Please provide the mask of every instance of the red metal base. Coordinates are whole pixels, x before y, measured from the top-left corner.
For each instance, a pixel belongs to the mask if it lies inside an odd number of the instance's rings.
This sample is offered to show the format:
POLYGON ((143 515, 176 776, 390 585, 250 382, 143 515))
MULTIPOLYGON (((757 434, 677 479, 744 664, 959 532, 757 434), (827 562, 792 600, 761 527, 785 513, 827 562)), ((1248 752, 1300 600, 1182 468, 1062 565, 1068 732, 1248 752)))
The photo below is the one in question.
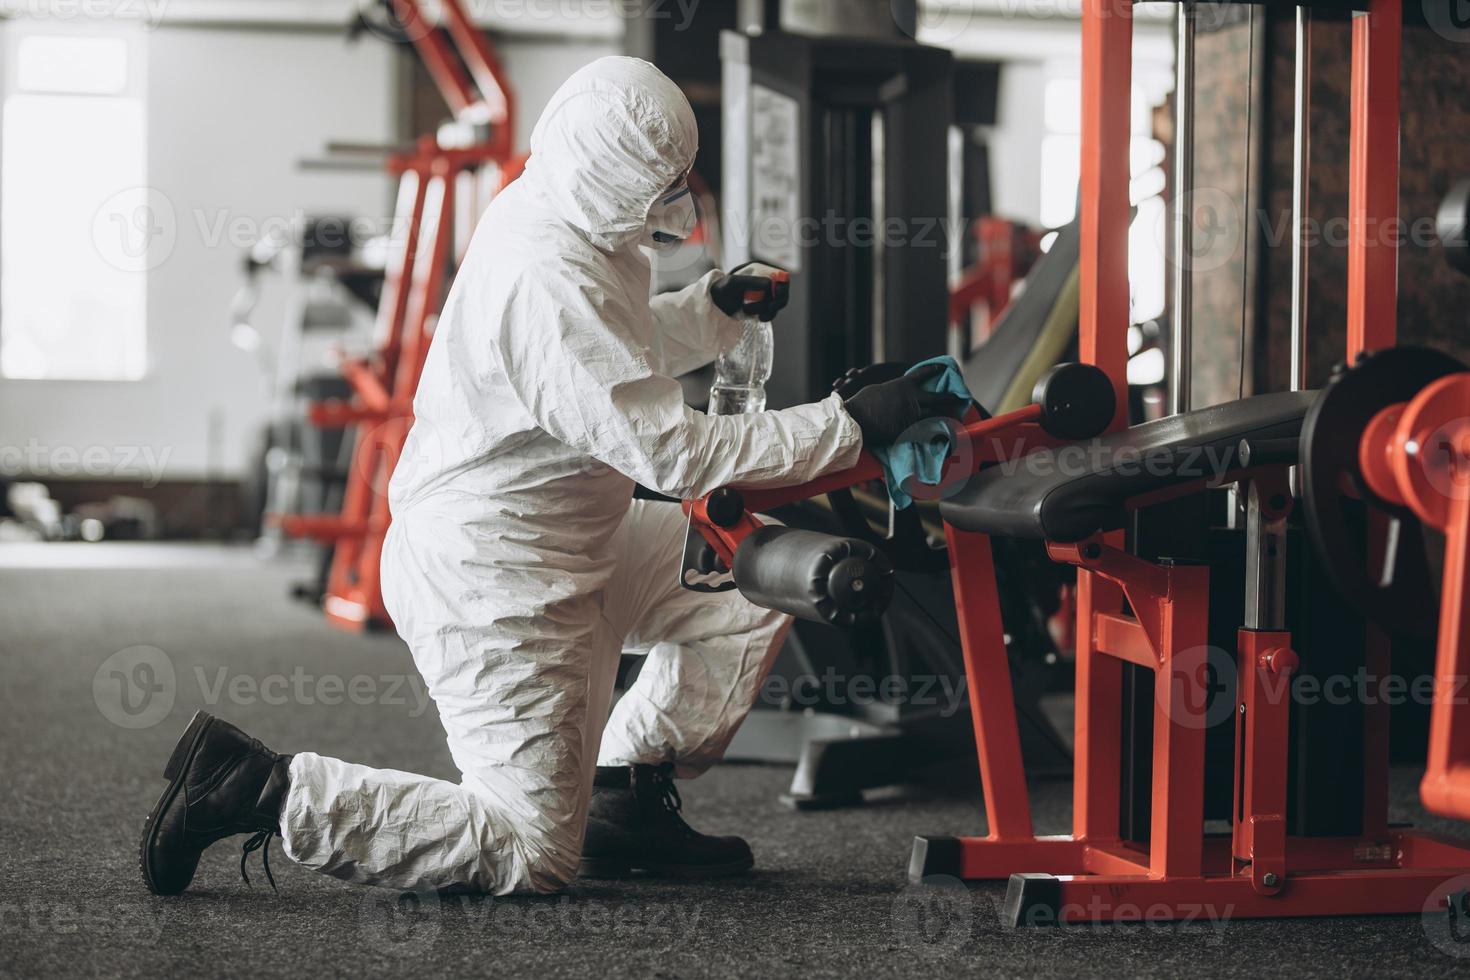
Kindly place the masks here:
POLYGON ((1149 871, 1151 857, 1146 849, 1120 841, 1094 843, 1067 836, 1004 840, 985 838, 917 838, 910 873, 916 882, 939 874, 969 880, 1010 879, 1006 908, 1012 926, 1234 918, 1422 913, 1440 905, 1448 882, 1470 869, 1470 848, 1426 834, 1403 829, 1379 838, 1287 838, 1286 874, 1275 886, 1260 886, 1233 856, 1230 836, 1205 837, 1202 873, 1185 877, 1154 877, 1149 871))
POLYGON ((1241 629, 1237 636, 1237 697, 1215 718, 1206 694, 1211 683, 1206 631, 1209 601, 1208 568, 1146 562, 1101 539, 1048 547, 1053 558, 1077 565, 1079 577, 1078 699, 1072 836, 1035 837, 1019 751, 1012 743, 1015 720, 986 537, 949 530, 990 837, 917 839, 909 868, 914 882, 939 874, 967 880, 1011 879, 1006 914, 1015 925, 1238 917, 1413 913, 1434 906, 1449 881, 1470 872, 1470 847, 1416 832, 1386 829, 1386 805, 1379 786, 1387 771, 1365 769, 1364 833, 1356 838, 1302 838, 1286 836, 1289 682, 1299 663, 1287 632, 1241 629), (1124 662, 1155 671, 1152 808, 1147 846, 1123 841, 1118 822, 1121 710, 1117 676, 1124 662), (1235 725, 1234 824, 1227 835, 1204 834, 1205 731, 1214 724, 1235 725))

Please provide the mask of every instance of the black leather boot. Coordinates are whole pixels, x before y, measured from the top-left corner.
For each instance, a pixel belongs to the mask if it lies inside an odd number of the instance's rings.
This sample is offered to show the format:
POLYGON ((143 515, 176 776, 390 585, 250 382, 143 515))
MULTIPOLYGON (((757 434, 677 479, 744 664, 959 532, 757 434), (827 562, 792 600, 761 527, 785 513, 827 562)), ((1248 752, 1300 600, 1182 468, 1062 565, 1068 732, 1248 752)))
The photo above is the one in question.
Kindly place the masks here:
POLYGON ((623 877, 638 869, 657 875, 685 878, 717 877, 742 873, 754 865, 749 845, 739 837, 715 837, 697 833, 679 815, 682 804, 672 776, 673 765, 637 765, 628 767, 597 767, 582 855, 581 873, 589 877, 623 877))
POLYGON ((250 852, 262 848, 266 874, 274 891, 275 885, 267 860, 270 837, 279 834, 279 815, 288 787, 291 756, 274 753, 236 727, 199 710, 181 736, 163 772, 170 783, 147 818, 140 843, 140 863, 144 882, 154 895, 180 894, 192 881, 202 851, 219 840, 242 833, 254 834, 244 845, 241 860, 241 874, 249 884, 244 864, 250 852))

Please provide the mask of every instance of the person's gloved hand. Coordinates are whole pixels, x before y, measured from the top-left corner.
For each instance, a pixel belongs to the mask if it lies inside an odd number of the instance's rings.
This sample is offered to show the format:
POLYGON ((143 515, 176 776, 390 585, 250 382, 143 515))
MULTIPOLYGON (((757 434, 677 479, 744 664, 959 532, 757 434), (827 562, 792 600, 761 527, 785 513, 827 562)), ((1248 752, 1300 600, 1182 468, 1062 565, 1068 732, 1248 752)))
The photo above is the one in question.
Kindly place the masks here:
POLYGON ((709 291, 713 304, 728 316, 755 315, 764 321, 769 321, 787 304, 789 297, 789 277, 779 268, 759 263, 747 263, 731 273, 720 276, 711 283, 709 291))
POLYGON ((945 370, 945 365, 935 363, 895 379, 862 388, 845 401, 844 407, 861 429, 865 448, 889 447, 909 428, 923 419, 941 416, 957 419, 966 407, 965 399, 955 395, 924 390, 922 385, 940 376, 945 370))

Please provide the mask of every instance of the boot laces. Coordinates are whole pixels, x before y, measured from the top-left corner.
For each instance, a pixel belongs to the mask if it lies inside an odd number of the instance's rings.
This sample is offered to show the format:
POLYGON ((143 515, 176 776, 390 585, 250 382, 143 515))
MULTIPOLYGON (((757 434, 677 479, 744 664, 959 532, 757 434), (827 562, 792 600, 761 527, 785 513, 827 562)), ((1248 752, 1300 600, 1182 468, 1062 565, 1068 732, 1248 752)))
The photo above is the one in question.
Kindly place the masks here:
MULTIPOLYGON (((267 879, 274 893, 279 894, 269 865, 270 841, 273 836, 279 835, 279 828, 260 829, 246 840, 242 846, 240 865, 240 873, 247 886, 253 887, 247 871, 247 861, 250 854, 258 849, 262 853, 261 862, 267 879)), ((270 751, 257 739, 251 738, 250 743, 250 752, 271 756, 273 770, 275 762, 280 758, 278 754, 270 751)), ((267 782, 270 776, 268 771, 267 782)))
POLYGON ((262 855, 262 864, 267 879, 274 893, 278 894, 278 890, 269 865, 269 850, 270 840, 278 831, 266 829, 257 832, 243 843, 240 864, 241 875, 247 885, 253 887, 247 871, 247 860, 249 855, 256 850, 260 850, 262 855))
POLYGON ((681 816, 682 800, 673 776, 674 767, 672 763, 665 763, 656 768, 654 780, 663 806, 679 825, 688 830, 681 816))

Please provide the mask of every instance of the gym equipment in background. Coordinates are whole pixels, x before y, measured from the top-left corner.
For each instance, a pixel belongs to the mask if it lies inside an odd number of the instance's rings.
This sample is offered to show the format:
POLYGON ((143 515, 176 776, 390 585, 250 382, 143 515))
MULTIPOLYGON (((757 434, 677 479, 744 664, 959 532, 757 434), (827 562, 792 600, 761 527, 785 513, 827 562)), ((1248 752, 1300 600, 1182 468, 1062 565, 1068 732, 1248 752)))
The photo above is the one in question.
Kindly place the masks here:
MULTIPOLYGON (((723 33, 722 221, 727 265, 753 258, 791 270, 792 297, 775 330, 776 359, 768 389, 773 407, 825 398, 836 378, 857 364, 893 370, 946 351, 949 340, 948 241, 941 217, 948 214, 946 171, 954 84, 952 55, 889 32, 859 39, 767 28, 758 34, 723 33), (888 241, 886 227, 901 226, 899 242, 888 241)), ((950 711, 935 691, 962 694, 963 666, 942 536, 932 506, 894 513, 882 496, 845 487, 823 498, 795 503, 776 515, 792 527, 861 540, 893 561, 895 599, 868 629, 854 630, 798 621, 772 671, 771 685, 728 749, 727 758, 797 763, 787 802, 804 808, 858 803, 864 790, 907 782, 916 760, 973 758, 973 736, 966 713, 950 711), (828 677, 843 685, 873 682, 873 697, 831 691, 828 677), (905 694, 883 696, 884 684, 903 686, 905 694)), ((1032 580, 1040 549, 1025 549, 1004 572, 1028 758, 1038 773, 1066 768, 1067 746, 1038 706, 1058 658, 1045 621, 1061 585, 1049 567, 1032 580)), ((1026 313, 1008 329, 1020 349, 1037 339, 1050 283, 1037 286, 1026 313)), ((997 358, 994 370, 1006 375, 992 386, 1003 391, 1015 380, 1015 362, 997 358)), ((1064 343, 1075 338, 1075 312, 1064 343)))
POLYGON ((359 26, 372 16, 374 32, 411 43, 456 118, 458 132, 449 140, 423 135, 410 150, 389 153, 386 166, 400 181, 393 228, 398 233, 378 306, 378 349, 366 357, 345 359, 340 370, 353 391, 351 398, 317 401, 310 410, 311 423, 324 428, 351 428, 355 448, 339 515, 276 514, 271 517, 288 536, 312 538, 333 548, 322 605, 329 622, 351 631, 391 625, 380 591, 380 554, 390 519, 386 487, 412 423, 412 401, 453 265, 460 257, 486 201, 472 191, 465 200, 462 177, 496 178, 501 186, 514 177, 524 159, 512 153, 513 101, 510 87, 487 39, 469 17, 460 0, 439 0, 436 16, 422 0, 386 0, 360 14, 359 26))
MULTIPOLYGON (((1470 849, 1387 824, 1386 705, 1364 704, 1357 727, 1361 805, 1349 830, 1338 836, 1295 834, 1290 827, 1291 677, 1303 665, 1332 671, 1330 644, 1295 651, 1285 623, 1285 521, 1292 504, 1287 472, 1316 396, 1302 391, 1256 396, 1241 402, 1189 411, 1187 373, 1174 376, 1175 416, 1099 440, 1105 456, 1127 450, 1167 449, 1160 461, 1180 460, 1179 453, 1213 452, 1228 464, 1203 471, 1216 484, 1239 481, 1245 506, 1244 618, 1234 659, 1209 653, 1210 567, 1139 558, 1122 550, 1117 532, 1127 508, 1158 500, 1174 476, 1141 482, 1110 467, 1091 467, 1072 478, 1004 482, 987 473, 944 505, 945 519, 976 534, 1024 532, 1045 535, 1054 558, 1079 566, 1076 769, 1072 836, 1035 837, 1015 758, 984 752, 988 837, 917 839, 909 873, 915 881, 940 872, 967 878, 1010 877, 1006 911, 1012 922, 1107 921, 1126 906, 1166 909, 1175 917, 1206 902, 1248 916, 1422 912, 1446 881, 1470 870, 1470 849), (1123 826, 1130 756, 1123 742, 1125 665, 1153 674, 1149 742, 1151 796, 1147 828, 1123 826), (1222 780, 1232 798, 1229 836, 1204 835, 1206 791, 1222 780), (1210 728, 1233 729, 1233 772, 1207 766, 1206 735, 1210 728), (1212 679, 1235 676, 1235 697, 1209 698, 1212 679), (1249 441, 1244 463, 1237 440, 1249 441)), ((1098 0, 1083 6, 1082 349, 1121 386, 1127 300, 1125 251, 1130 18, 1098 0)), ((1348 354, 1394 343, 1395 250, 1368 242, 1363 232, 1396 216, 1396 158, 1373 153, 1398 139, 1398 57, 1402 15, 1399 0, 1373 0, 1354 25, 1348 354)), ((1381 676, 1389 661, 1386 637, 1369 629, 1366 665, 1381 676)), ((980 723, 1009 729, 998 696, 980 723)), ((1187 364, 1187 334, 1174 336, 1176 355, 1187 364)), ((1293 322, 1295 349, 1302 349, 1304 315, 1293 322)), ((1311 767, 1319 756, 1298 751, 1297 767, 1311 767)))
POLYGON ((722 202, 723 255, 727 268, 758 260, 792 272, 791 296, 776 337, 775 368, 767 390, 774 409, 825 396, 831 381, 852 367, 884 361, 915 362, 946 351, 947 312, 947 144, 953 94, 951 52, 902 38, 860 38, 810 35, 770 29, 755 35, 726 31, 721 34, 723 127, 722 202))
POLYGON ((972 228, 977 257, 975 262, 963 269, 951 287, 949 297, 949 353, 961 360, 973 349, 986 341, 1000 316, 1010 304, 1013 293, 1041 254, 1042 232, 997 216, 982 216, 976 220, 972 228))
MULTIPOLYGON (((910 878, 1009 879, 1005 917, 1015 925, 1113 921, 1135 917, 1188 918, 1205 906, 1243 917, 1407 913, 1462 906, 1447 890, 1470 871, 1470 847, 1387 823, 1387 705, 1364 703, 1354 735, 1361 764, 1360 804, 1352 828, 1338 835, 1296 833, 1290 828, 1292 767, 1317 766, 1321 756, 1293 745, 1291 680, 1304 667, 1333 670, 1338 650, 1329 643, 1297 648, 1286 620, 1286 522, 1292 507, 1289 467, 1302 461, 1308 515, 1342 489, 1332 479, 1350 464, 1333 421, 1338 396, 1299 390, 1262 394, 1202 409, 1189 408, 1186 377, 1174 377, 1174 415, 1130 428, 1120 415, 1107 436, 1067 446, 1024 428, 1045 411, 1034 408, 964 425, 949 467, 969 481, 940 504, 957 595, 985 802, 987 837, 918 837, 911 856, 910 878), (1053 559, 1078 568, 1076 754, 1072 835, 1041 837, 1033 831, 994 573, 991 537, 1043 540, 1053 559), (1214 608, 1211 566, 1129 553, 1122 532, 1140 508, 1203 498, 1211 486, 1236 485, 1245 511, 1242 618, 1230 651, 1209 644, 1211 620, 1231 611, 1214 608), (1151 801, 1144 835, 1123 824, 1129 780, 1124 687, 1126 666, 1151 675, 1149 746, 1151 801), (1226 834, 1206 834, 1206 793, 1219 786, 1232 797, 1226 834), (1211 767, 1205 750, 1211 729, 1231 732, 1232 766, 1211 767), (993 458, 997 432, 1011 449, 1007 464, 977 468, 974 458, 993 458), (1236 684, 1228 696, 1211 696, 1226 677, 1236 684)), ((1379 372, 1366 360, 1356 388, 1381 391, 1358 444, 1362 483, 1381 499, 1448 533, 1443 624, 1458 627, 1465 607, 1470 439, 1464 428, 1470 375, 1408 351, 1379 372), (1404 404, 1400 373, 1427 385, 1404 404), (1414 459, 1425 445, 1436 447, 1431 459, 1414 459)), ((1126 257, 1131 20, 1127 9, 1098 0, 1083 6, 1083 102, 1080 236, 1081 352, 1106 375, 1116 405, 1124 405, 1128 302, 1126 257)), ((1396 217, 1397 160, 1372 150, 1397 142, 1401 0, 1371 0, 1354 25, 1348 355, 1394 345, 1395 255, 1365 232, 1396 217)), ((1455 816, 1470 813, 1462 710, 1440 688, 1423 797, 1432 808, 1455 816)), ((713 546, 734 566, 756 519, 729 506, 729 490, 686 504, 713 546)), ((876 475, 876 463, 866 455, 854 470, 773 494, 746 492, 740 502, 753 510, 876 475)), ((1440 680, 1465 672, 1466 641, 1442 626, 1440 680)), ((1383 677, 1389 665, 1388 634, 1370 626, 1362 646, 1370 672, 1383 677)), ((1293 339, 1300 348, 1306 318, 1298 316, 1293 339)))
POLYGON ((263 521, 266 513, 324 513, 339 507, 353 449, 344 429, 313 426, 307 419, 307 405, 314 400, 351 397, 351 388, 334 366, 339 352, 371 349, 373 321, 384 273, 372 250, 352 240, 353 219, 346 216, 316 216, 293 221, 289 227, 255 242, 244 256, 242 284, 230 306, 230 342, 256 358, 271 396, 270 417, 262 427, 250 489, 251 515, 257 520, 257 550, 266 555, 278 553, 285 539, 278 524, 263 521), (274 345, 256 325, 257 308, 267 274, 279 283, 284 295, 284 320, 274 345))

